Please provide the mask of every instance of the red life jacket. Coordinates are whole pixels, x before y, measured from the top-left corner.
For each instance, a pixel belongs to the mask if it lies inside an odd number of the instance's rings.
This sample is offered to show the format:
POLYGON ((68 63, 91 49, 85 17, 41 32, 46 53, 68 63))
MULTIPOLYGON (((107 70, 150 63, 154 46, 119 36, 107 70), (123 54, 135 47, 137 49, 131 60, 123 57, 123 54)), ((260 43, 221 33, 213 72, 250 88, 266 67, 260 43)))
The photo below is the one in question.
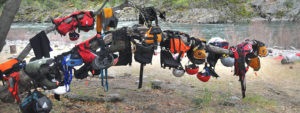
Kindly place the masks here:
POLYGON ((93 12, 91 11, 78 11, 66 17, 60 18, 51 21, 54 25, 55 23, 56 29, 60 34, 65 36, 69 31, 73 31, 77 29, 78 28, 80 30, 85 30, 83 31, 88 32, 90 30, 94 29, 94 23, 93 12))
POLYGON ((248 70, 249 69, 245 67, 245 61, 246 55, 253 52, 252 44, 251 44, 247 41, 241 44, 237 45, 238 46, 234 48, 232 47, 231 49, 233 52, 235 60, 235 75, 239 76, 243 76, 242 77, 243 80, 246 73, 248 70))
MULTIPOLYGON (((18 95, 18 90, 19 76, 19 72, 13 72, 15 73, 11 73, 9 77, 4 77, 2 78, 6 81, 8 81, 9 89, 9 90, 15 98, 16 99, 18 103, 20 103, 20 99, 18 95), (9 80, 10 79, 12 78, 14 82, 14 86, 13 84, 12 86, 9 80)), ((1 74, 0 76, 2 76, 1 74)))
POLYGON ((90 50, 90 44, 89 44, 91 40, 95 39, 96 38, 102 38, 101 35, 98 34, 92 38, 88 39, 88 40, 77 45, 76 44, 77 50, 79 53, 81 57, 85 63, 89 64, 95 59, 97 55, 90 50))

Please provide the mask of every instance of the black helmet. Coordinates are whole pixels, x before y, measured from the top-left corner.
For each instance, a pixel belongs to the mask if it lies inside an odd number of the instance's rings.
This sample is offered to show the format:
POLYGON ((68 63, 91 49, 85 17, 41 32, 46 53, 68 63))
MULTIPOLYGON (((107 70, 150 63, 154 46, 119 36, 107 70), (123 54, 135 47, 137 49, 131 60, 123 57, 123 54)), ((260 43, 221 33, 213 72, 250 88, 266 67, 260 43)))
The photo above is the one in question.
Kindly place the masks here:
POLYGON ((113 65, 114 59, 113 54, 110 53, 105 56, 96 56, 96 57, 92 62, 92 68, 95 69, 106 69, 113 65))

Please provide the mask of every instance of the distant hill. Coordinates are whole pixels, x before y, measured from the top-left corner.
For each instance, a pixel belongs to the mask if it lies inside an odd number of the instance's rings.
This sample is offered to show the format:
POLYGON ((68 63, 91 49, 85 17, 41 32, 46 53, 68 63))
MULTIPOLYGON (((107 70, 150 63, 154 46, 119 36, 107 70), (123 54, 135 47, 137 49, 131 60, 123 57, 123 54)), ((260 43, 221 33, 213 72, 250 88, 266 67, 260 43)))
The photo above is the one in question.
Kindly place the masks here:
MULTIPOLYGON (((189 23, 238 23, 242 22, 242 23, 259 20, 268 21, 300 21, 300 0, 130 0, 136 3, 143 6, 153 6, 158 9, 167 11, 167 20, 172 22, 189 23)), ((49 22, 51 17, 55 18, 68 15, 75 11, 82 10, 94 10, 100 7, 104 0, 23 0, 19 11, 15 19, 16 22, 49 22)), ((138 12, 131 8, 125 10, 127 11, 121 11, 121 14, 119 14, 120 20, 136 20, 138 12)), ((110 0, 109 4, 106 5, 106 7, 110 7, 115 6, 122 3, 124 0, 110 0)), ((0 7, 2 6, 0 3, 0 7)))

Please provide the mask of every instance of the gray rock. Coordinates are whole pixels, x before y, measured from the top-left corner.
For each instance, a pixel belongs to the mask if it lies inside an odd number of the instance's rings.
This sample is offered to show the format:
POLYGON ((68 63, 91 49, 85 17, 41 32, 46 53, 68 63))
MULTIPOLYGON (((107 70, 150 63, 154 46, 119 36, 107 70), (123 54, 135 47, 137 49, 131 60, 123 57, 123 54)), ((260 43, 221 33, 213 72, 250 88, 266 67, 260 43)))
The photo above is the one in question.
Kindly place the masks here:
POLYGON ((162 86, 163 81, 159 80, 152 80, 150 81, 151 85, 151 88, 154 89, 161 89, 161 84, 162 86))
POLYGON ((109 94, 106 99, 106 101, 111 102, 120 102, 124 100, 124 97, 122 97, 118 94, 109 94))
POLYGON ((236 96, 232 96, 228 98, 231 100, 238 101, 240 100, 240 98, 236 96))
POLYGON ((234 103, 228 102, 226 102, 226 101, 222 103, 222 105, 227 106, 234 107, 236 105, 234 103))

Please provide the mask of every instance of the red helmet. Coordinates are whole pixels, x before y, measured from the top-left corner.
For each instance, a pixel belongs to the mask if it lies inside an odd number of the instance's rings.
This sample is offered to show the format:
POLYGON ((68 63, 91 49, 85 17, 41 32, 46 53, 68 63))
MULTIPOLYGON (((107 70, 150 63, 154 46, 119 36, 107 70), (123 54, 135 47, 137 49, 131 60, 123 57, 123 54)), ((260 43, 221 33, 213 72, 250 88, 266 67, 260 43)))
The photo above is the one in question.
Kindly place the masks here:
POLYGON ((209 76, 208 73, 204 73, 200 72, 197 74, 197 78, 203 82, 207 82, 210 78, 210 74, 209 76))
POLYGON ((78 40, 80 35, 74 31, 73 32, 69 32, 69 39, 72 41, 78 40))
POLYGON ((199 67, 194 64, 189 64, 191 65, 186 65, 185 68, 186 72, 190 75, 193 75, 198 73, 199 69, 199 67))

